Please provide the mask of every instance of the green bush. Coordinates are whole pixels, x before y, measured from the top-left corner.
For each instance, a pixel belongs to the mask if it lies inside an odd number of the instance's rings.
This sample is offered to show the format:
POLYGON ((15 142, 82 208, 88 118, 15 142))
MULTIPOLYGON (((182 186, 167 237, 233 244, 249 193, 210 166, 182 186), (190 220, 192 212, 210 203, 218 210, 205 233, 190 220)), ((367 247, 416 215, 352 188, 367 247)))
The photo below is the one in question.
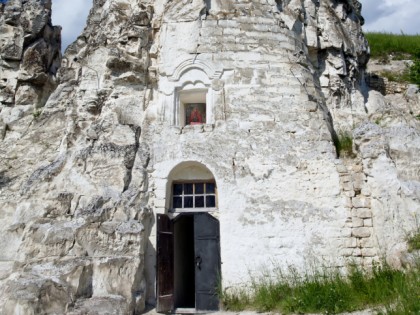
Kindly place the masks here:
POLYGON ((35 110, 32 114, 35 119, 37 119, 39 116, 40 118, 40 116, 42 112, 40 109, 36 109, 38 110, 35 110))
POLYGON ((410 82, 415 84, 420 85, 420 50, 418 50, 414 56, 413 60, 413 64, 409 69, 409 76, 410 82))

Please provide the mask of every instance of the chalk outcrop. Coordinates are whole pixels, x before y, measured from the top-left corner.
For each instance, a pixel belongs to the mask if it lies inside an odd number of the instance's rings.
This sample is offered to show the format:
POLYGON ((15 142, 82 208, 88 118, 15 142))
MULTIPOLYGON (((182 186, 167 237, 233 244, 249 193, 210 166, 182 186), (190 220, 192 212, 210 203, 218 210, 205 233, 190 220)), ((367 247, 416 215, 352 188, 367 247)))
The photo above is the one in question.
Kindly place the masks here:
POLYGON ((420 152, 418 93, 412 92, 406 99, 383 95, 369 87, 365 79, 369 48, 360 28, 363 22, 359 1, 258 1, 203 0, 183 1, 121 0, 95 0, 85 30, 60 58, 59 28, 51 25, 49 0, 9 0, 0 19, 0 53, 1 57, 0 108, 0 314, 140 314, 148 303, 155 304, 156 254, 156 214, 176 215, 172 208, 172 182, 212 178, 217 184, 217 209, 211 212, 220 222, 222 281, 224 286, 242 285, 251 270, 256 272, 270 260, 280 267, 294 266, 301 271, 309 261, 341 268, 351 261, 367 267, 384 255, 393 259, 405 236, 416 229, 414 217, 420 215, 420 164, 415 158, 420 152), (339 155, 334 145, 343 131, 353 136, 354 142, 352 156, 339 155), (202 124, 188 123, 187 110, 190 103, 206 107, 202 124))
POLYGON ((18 138, 28 126, 28 120, 23 117, 30 116, 40 108, 44 106, 50 94, 56 86, 55 75, 60 65, 60 50, 61 44, 60 27, 51 26, 51 1, 19 1, 11 0, 2 5, 2 13, 0 17, 0 65, 1 69, 0 94, 0 138, 4 137, 6 126, 9 131, 16 132, 18 138))

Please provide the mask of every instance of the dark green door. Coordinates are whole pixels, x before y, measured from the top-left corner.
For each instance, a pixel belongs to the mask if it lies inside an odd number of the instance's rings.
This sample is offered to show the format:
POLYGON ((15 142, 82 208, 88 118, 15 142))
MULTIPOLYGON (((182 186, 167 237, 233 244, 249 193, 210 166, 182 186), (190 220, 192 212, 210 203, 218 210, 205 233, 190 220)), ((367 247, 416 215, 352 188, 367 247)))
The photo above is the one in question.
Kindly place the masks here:
POLYGON ((185 309, 186 300, 190 300, 187 295, 192 294, 192 302, 196 310, 207 310, 211 311, 219 309, 218 287, 220 282, 220 269, 221 271, 219 221, 207 213, 185 213, 172 220, 166 215, 157 215, 157 312, 170 312, 180 307, 185 309), (191 246, 183 244, 188 237, 187 230, 193 231, 193 239, 190 238, 191 246), (193 269, 192 276, 185 277, 185 273, 190 269, 189 265, 193 269), (180 281, 193 281, 193 287, 188 283, 180 283, 180 281), (192 265, 189 259, 193 259, 192 265))
POLYGON ((218 310, 219 308, 218 288, 220 280, 220 264, 221 266, 220 252, 219 221, 207 213, 199 213, 194 215, 194 237, 195 259, 195 279, 196 301, 196 310, 218 310))
POLYGON ((157 312, 171 312, 174 308, 174 252, 173 254, 174 246, 174 242, 173 223, 167 215, 159 214, 157 216, 157 308, 156 306, 157 312))

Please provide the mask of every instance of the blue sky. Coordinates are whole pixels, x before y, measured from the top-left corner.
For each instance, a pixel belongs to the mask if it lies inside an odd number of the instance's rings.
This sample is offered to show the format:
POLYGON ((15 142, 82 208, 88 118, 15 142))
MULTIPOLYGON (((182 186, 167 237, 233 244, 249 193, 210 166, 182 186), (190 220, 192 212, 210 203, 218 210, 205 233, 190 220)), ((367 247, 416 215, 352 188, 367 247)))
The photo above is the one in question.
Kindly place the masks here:
MULTIPOLYGON (((382 31, 396 33, 401 33, 401 31, 407 34, 420 34, 420 0, 358 0, 363 4, 362 14, 365 19, 364 31, 382 31)), ((92 0, 53 0, 53 24, 62 26, 63 51, 71 42, 73 42, 82 31, 85 25, 87 16, 92 5, 92 0)))
POLYGON ((88 14, 92 6, 92 0, 52 0, 52 19, 53 25, 62 25, 62 51, 80 35, 85 25, 88 14))
POLYGON ((365 19, 364 31, 382 31, 395 33, 416 34, 420 34, 420 0, 358 0, 363 4, 362 13, 365 19))

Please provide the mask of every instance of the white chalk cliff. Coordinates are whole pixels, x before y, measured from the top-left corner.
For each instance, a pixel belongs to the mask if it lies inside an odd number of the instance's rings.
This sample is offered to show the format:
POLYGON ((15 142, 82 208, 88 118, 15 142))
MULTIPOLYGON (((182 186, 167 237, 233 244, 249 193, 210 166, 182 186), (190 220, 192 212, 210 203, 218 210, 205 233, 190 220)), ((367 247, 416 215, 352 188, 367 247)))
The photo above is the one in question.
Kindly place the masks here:
POLYGON ((156 303, 156 214, 178 215, 172 203, 172 183, 195 180, 213 180, 217 186, 217 207, 208 212, 220 222, 220 249, 222 286, 235 286, 247 281, 249 274, 272 262, 281 267, 293 266, 302 271, 309 262, 342 268, 352 261, 367 267, 384 257, 397 268, 410 262, 405 243, 406 235, 416 230, 420 213, 420 123, 420 99, 414 88, 405 93, 384 95, 370 87, 366 68, 369 58, 369 48, 362 32, 361 4, 355 0, 94 0, 84 32, 60 55, 60 28, 51 25, 51 0, 8 0, 0 9, 0 246, 0 314, 141 314, 147 303, 156 303), (187 124, 186 113, 188 103, 206 104, 203 124, 187 124), (334 144, 344 131, 353 137, 353 155, 339 155, 334 144))

